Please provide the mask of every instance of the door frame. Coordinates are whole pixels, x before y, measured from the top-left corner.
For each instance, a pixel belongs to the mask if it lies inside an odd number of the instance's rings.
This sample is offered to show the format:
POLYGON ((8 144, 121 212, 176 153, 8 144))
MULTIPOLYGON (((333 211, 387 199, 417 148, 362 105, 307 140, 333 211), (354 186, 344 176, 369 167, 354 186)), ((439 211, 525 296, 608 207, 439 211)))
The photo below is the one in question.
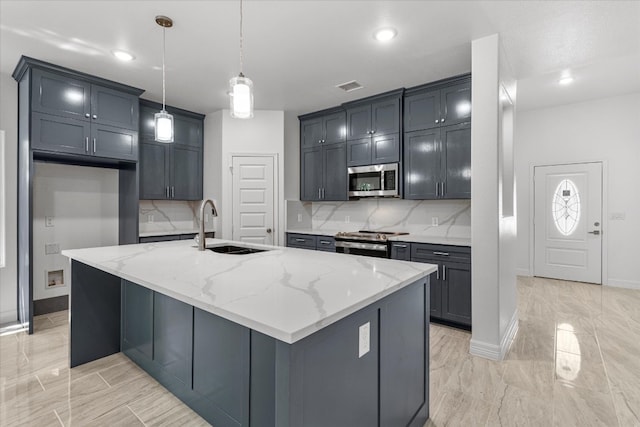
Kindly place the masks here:
POLYGON ((529 183, 529 276, 534 277, 535 231, 535 174, 535 167, 558 166, 567 166, 591 163, 597 163, 601 164, 602 170, 602 215, 601 225, 602 238, 601 243, 602 247, 601 258, 601 282, 602 286, 608 285, 608 220, 609 216, 608 211, 608 164, 607 160, 587 160, 579 161, 550 163, 530 164, 529 183))
POLYGON ((274 228, 277 228, 273 234, 273 245, 277 246, 284 241, 284 221, 280 213, 283 209, 283 200, 281 200, 281 191, 280 187, 281 183, 280 177, 281 171, 278 153, 229 153, 228 160, 229 192, 229 229, 229 240, 233 239, 234 216, 233 211, 233 198, 234 194, 233 181, 233 163, 235 157, 263 157, 272 158, 273 162, 273 202, 274 228))

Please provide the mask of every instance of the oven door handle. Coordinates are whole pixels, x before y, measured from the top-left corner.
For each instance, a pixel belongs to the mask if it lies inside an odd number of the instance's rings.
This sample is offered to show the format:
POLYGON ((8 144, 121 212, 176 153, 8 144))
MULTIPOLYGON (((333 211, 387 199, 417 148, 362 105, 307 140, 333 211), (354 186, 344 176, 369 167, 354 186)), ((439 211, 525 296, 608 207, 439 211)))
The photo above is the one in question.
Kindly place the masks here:
POLYGON ((385 244, 362 243, 360 242, 337 241, 336 241, 334 246, 341 248, 357 249, 372 250, 384 252, 388 251, 387 250, 387 245, 385 244))

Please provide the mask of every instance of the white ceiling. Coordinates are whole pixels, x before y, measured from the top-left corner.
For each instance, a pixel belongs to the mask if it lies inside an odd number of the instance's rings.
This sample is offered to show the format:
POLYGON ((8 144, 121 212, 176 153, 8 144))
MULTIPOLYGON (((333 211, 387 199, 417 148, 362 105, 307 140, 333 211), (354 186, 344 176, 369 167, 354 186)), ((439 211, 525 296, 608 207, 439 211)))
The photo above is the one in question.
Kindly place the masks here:
MULTIPOLYGON (((499 32, 508 59, 519 82, 518 109, 530 109, 631 92, 640 91, 640 1, 288 1, 244 0, 245 74, 255 82, 255 108, 308 112, 399 87, 409 87, 471 70, 471 40, 499 32), (398 29, 398 37, 384 46, 372 39, 374 29, 389 25, 398 29), (355 79, 365 88, 347 94, 333 86, 355 79), (572 70, 576 82, 564 88, 556 84, 564 69, 572 70)), ((0 1, 0 72, 10 74, 22 54, 145 89, 144 98, 161 100, 161 30, 154 22, 155 15, 164 14, 174 19, 174 27, 167 31, 167 104, 205 113, 228 107, 227 81, 239 72, 239 1, 0 1), (129 64, 118 61, 109 53, 117 47, 133 53, 137 59, 129 64)))

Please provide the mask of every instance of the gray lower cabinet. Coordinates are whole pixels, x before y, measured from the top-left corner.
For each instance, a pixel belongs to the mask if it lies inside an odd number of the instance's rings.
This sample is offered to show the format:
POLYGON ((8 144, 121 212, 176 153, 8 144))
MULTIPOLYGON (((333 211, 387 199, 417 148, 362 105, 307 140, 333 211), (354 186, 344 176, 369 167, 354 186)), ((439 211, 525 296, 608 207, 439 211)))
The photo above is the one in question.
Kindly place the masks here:
POLYGON ((335 240, 333 236, 314 235, 294 233, 287 233, 287 247, 292 247, 297 248, 323 251, 328 252, 335 252, 335 240))
POLYGON ((456 125, 412 132, 406 132, 404 140, 404 199, 469 199, 471 195, 471 126, 469 122, 456 125))
MULTIPOLYGON (((170 241, 183 240, 187 240, 194 239, 197 235, 197 233, 188 233, 186 234, 158 235, 159 236, 147 236, 139 237, 139 243, 148 243, 170 241)), ((215 232, 205 232, 205 238, 215 238, 215 232)))
POLYGON ((411 259, 411 243, 399 242, 391 242, 391 253, 390 258, 392 259, 410 261, 411 259))
POLYGON ((452 322, 453 326, 460 326, 464 328, 471 328, 472 324, 471 301, 471 249, 467 247, 411 243, 411 261, 437 264, 438 268, 436 275, 431 278, 430 290, 431 300, 431 319, 438 321, 452 322))
POLYGON ((146 100, 140 100, 140 133, 142 137, 140 153, 140 200, 202 200, 203 160, 203 125, 204 115, 166 106, 167 111, 174 116, 174 142, 169 144, 165 143, 159 143, 154 140, 154 114, 160 111, 162 105, 146 100))
POLYGON ((154 292, 153 319, 153 361, 161 369, 176 380, 182 383, 181 385, 190 389, 192 385, 192 364, 193 336, 192 331, 194 320, 194 307, 159 293, 154 292))
POLYGON ((123 281, 121 294, 122 296, 122 307, 121 311, 122 319, 122 351, 129 354, 133 353, 149 362, 153 359, 153 315, 154 293, 152 290, 127 281, 123 281))

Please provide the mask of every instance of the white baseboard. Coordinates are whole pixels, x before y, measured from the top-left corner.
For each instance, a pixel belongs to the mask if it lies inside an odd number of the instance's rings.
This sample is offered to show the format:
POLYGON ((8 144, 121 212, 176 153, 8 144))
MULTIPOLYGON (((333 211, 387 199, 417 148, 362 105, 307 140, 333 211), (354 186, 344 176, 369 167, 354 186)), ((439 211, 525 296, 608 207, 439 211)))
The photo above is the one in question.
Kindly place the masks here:
POLYGON ((640 281, 623 280, 617 279, 609 279, 605 286, 609 286, 616 287, 631 289, 640 290, 640 281))
POLYGON ((470 353, 473 355, 493 360, 503 360, 510 347, 512 341, 518 330, 518 311, 516 309, 504 334, 499 345, 492 344, 471 339, 470 344, 470 353))
POLYGON ((529 269, 527 268, 516 268, 516 275, 518 276, 531 277, 532 275, 529 269))
POLYGON ((8 310, 0 312, 0 324, 8 324, 16 322, 17 320, 18 315, 17 310, 8 310))

